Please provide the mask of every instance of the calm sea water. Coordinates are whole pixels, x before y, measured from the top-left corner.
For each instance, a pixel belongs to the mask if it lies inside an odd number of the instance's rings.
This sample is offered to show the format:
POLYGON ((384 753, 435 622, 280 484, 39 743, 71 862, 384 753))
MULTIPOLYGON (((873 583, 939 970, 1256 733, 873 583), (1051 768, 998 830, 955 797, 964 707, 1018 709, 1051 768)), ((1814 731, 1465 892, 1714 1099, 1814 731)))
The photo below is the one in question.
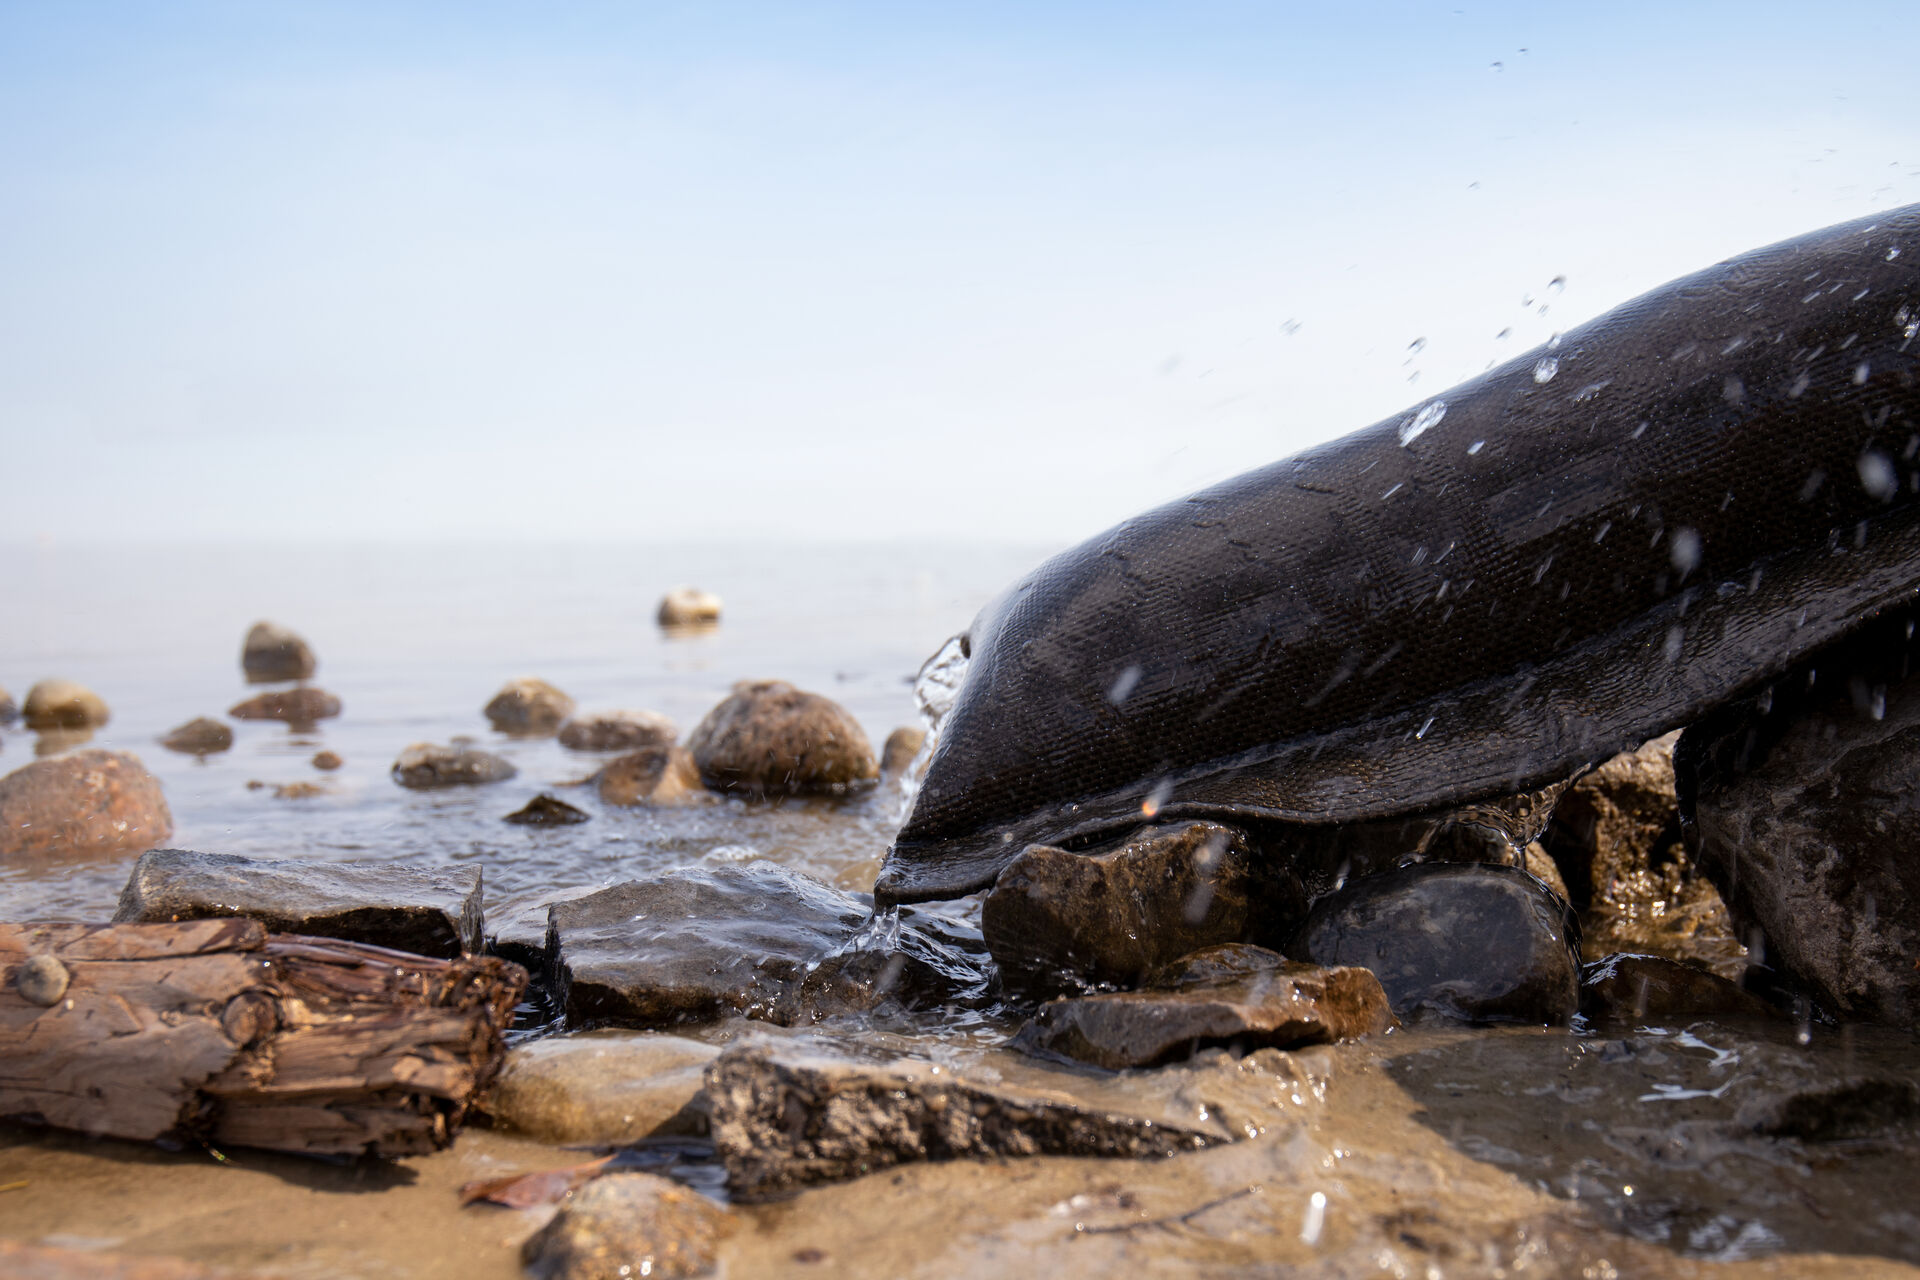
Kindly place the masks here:
MULTIPOLYGON (((0 683, 18 698, 45 675, 80 680, 107 699, 113 719, 89 744, 135 752, 162 781, 175 821, 174 847, 282 858, 483 866, 490 928, 536 928, 545 901, 688 862, 768 856, 851 889, 867 890, 899 818, 900 796, 890 788, 850 801, 723 802, 694 809, 612 809, 577 782, 608 758, 493 734, 480 709, 506 679, 539 675, 572 694, 581 709, 646 708, 672 716, 684 736, 738 679, 781 678, 838 700, 860 720, 877 748, 894 726, 917 723, 910 682, 917 668, 988 599, 1052 549, 936 546, 780 547, 344 545, 267 547, 29 547, 0 550, 0 598, 9 604, 0 636, 0 683), (155 739, 194 716, 216 716, 251 693, 238 666, 242 635, 261 617, 293 626, 313 644, 321 662, 314 682, 343 699, 344 714, 299 734, 276 722, 234 722, 234 749, 201 761, 164 750, 155 739), (402 747, 467 734, 517 765, 517 778, 489 786, 414 793, 393 783, 388 770, 402 747), (703 636, 667 637, 653 622, 659 596, 681 582, 718 592, 727 604, 723 625, 703 636), (545 789, 592 813, 592 822, 557 829, 519 828, 500 819, 545 789), (305 799, 275 798, 273 784, 318 782, 327 794, 305 799), (309 761, 323 747, 346 758, 340 771, 322 774, 309 761)), ((132 858, 0 865, 0 919, 104 920, 111 915, 132 858)), ((0 771, 31 761, 37 739, 16 727, 0 733, 0 771)))

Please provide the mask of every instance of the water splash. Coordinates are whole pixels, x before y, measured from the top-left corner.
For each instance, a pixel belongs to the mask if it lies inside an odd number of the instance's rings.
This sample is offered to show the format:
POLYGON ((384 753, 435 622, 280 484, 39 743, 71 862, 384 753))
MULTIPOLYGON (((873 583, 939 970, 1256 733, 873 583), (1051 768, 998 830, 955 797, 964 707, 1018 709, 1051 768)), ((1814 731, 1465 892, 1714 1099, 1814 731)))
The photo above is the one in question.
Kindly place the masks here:
POLYGON ((902 799, 898 819, 904 823, 912 808, 932 755, 937 745, 941 729, 956 700, 969 666, 969 642, 964 634, 950 637, 935 654, 924 662, 915 679, 914 696, 925 734, 921 747, 907 768, 902 771, 899 782, 902 799))
POLYGON ((1434 400, 1423 406, 1412 416, 1401 424, 1398 430, 1398 438, 1401 445, 1408 445, 1419 436, 1442 421, 1447 411, 1447 403, 1443 400, 1434 400))
POLYGON ((1559 370, 1559 361, 1557 357, 1548 356, 1540 359, 1534 367, 1533 377, 1536 384, 1544 384, 1550 382, 1557 374, 1559 370))

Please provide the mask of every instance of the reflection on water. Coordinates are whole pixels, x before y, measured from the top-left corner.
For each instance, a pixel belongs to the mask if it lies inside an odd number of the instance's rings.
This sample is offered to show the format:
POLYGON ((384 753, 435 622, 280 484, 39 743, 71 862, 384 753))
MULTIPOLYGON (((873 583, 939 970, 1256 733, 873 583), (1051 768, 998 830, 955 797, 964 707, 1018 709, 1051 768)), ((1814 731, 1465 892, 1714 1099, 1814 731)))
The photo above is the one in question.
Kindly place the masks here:
MULTIPOLYGON (((921 664, 1003 584, 1046 554, 1046 549, 471 546, 16 548, 0 556, 0 597, 11 602, 14 624, 0 632, 0 686, 20 690, 51 674, 81 681, 107 699, 113 718, 88 745, 135 752, 161 779, 175 819, 174 845, 207 851, 428 865, 479 862, 485 869, 490 925, 554 897, 708 857, 767 856, 851 889, 867 890, 897 820, 897 796, 648 810, 607 807, 581 781, 609 757, 491 733, 480 709, 507 679, 536 674, 572 694, 582 712, 628 706, 665 712, 685 735, 738 679, 782 678, 845 704, 876 742, 917 715, 911 683, 921 664), (233 749, 201 758, 165 751, 156 739, 196 716, 220 717, 249 694, 238 660, 246 629, 264 617, 297 629, 320 657, 314 684, 342 698, 344 714, 311 726, 235 721, 233 749), (387 774, 403 747, 465 734, 513 763, 518 776, 490 786, 410 793, 387 774), (726 618, 716 629, 662 633, 655 612, 663 592, 693 579, 726 599, 726 618), (594 815, 578 827, 528 829, 501 820, 546 789, 594 815), (322 750, 344 761, 330 772, 312 764, 322 750)), ((0 867, 0 918, 107 919, 131 859, 0 867)), ((0 734, 0 770, 29 763, 35 737, 13 729, 0 734)))

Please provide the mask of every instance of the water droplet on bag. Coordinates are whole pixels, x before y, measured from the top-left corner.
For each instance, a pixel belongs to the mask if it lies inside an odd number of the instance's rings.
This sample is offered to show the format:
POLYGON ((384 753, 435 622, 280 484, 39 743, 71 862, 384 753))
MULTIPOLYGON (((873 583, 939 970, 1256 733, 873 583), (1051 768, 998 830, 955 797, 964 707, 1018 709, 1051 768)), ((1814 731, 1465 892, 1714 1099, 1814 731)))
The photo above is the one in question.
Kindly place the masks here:
POLYGON ((1698 566, 1701 557, 1702 543, 1699 533, 1690 527, 1680 527, 1675 530, 1669 544, 1669 557, 1674 568, 1684 577, 1698 566))
POLYGON ((1897 494, 1899 489, 1899 478, 1892 460, 1885 454, 1877 450, 1868 450, 1858 459, 1858 470, 1862 486, 1871 497, 1883 502, 1891 501, 1897 494))
POLYGON ((1399 441, 1403 446, 1409 444, 1420 435, 1442 421, 1447 411, 1447 406, 1444 400, 1434 400, 1421 408, 1411 417, 1401 424, 1398 433, 1399 441))
POLYGON ((1536 384, 1544 384, 1550 382, 1557 374, 1559 370, 1559 362, 1557 358, 1549 356, 1539 360, 1533 368, 1533 378, 1536 384))

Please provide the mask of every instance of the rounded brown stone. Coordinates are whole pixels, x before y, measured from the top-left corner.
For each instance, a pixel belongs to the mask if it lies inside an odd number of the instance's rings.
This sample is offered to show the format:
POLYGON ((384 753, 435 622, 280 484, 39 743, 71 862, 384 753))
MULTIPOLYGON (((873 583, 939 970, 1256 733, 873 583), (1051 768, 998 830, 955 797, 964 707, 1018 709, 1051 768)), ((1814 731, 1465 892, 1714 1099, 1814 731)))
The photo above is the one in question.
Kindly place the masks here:
POLYGON ((875 781, 879 770, 865 732, 851 714, 835 702, 780 681, 742 682, 697 725, 688 743, 703 782, 717 790, 762 795, 847 791, 875 781))
POLYGON ((504 685, 485 706, 483 713, 496 730, 513 735, 542 736, 554 734, 575 708, 573 699, 550 683, 536 678, 519 678, 504 685))
POLYGON ((26 726, 36 730, 93 728, 107 724, 110 712, 104 701, 93 691, 75 682, 61 679, 48 679, 37 682, 29 691, 22 712, 26 726))
POLYGON ((253 684, 310 679, 317 667, 317 661, 308 643, 292 630, 268 621, 259 621, 251 627, 243 641, 242 664, 245 677, 253 684))
POLYGON ((158 780, 131 754, 89 748, 60 758, 34 762, 0 779, 0 856, 53 854, 106 854, 139 851, 163 842, 172 832, 171 816, 158 780))

